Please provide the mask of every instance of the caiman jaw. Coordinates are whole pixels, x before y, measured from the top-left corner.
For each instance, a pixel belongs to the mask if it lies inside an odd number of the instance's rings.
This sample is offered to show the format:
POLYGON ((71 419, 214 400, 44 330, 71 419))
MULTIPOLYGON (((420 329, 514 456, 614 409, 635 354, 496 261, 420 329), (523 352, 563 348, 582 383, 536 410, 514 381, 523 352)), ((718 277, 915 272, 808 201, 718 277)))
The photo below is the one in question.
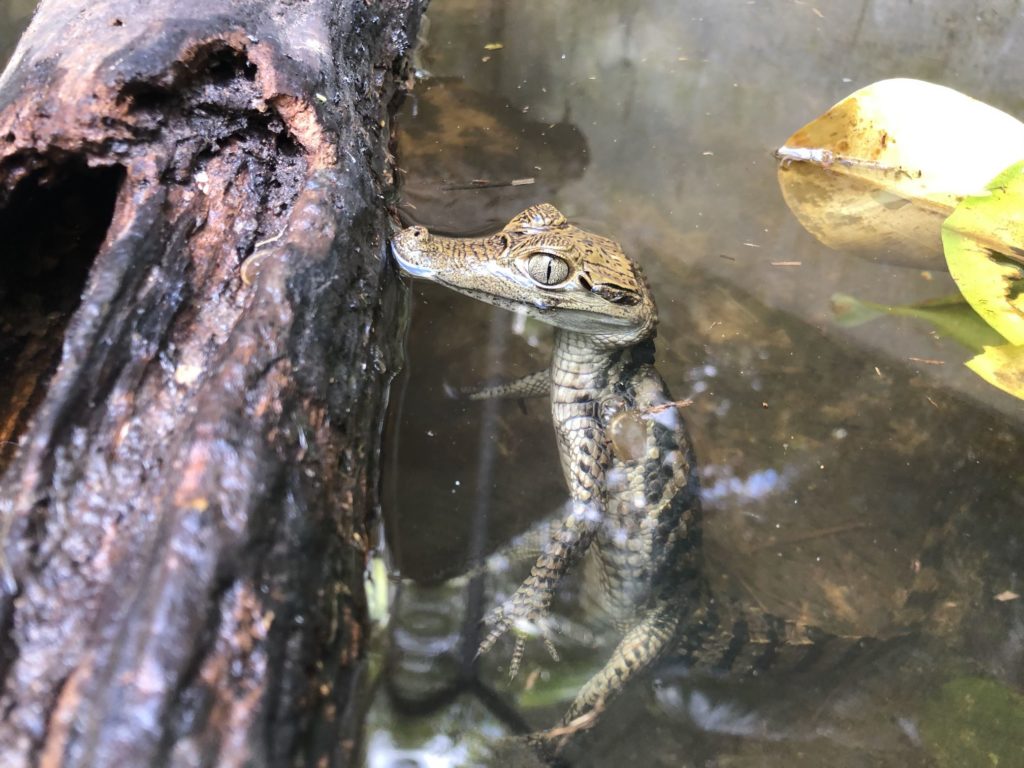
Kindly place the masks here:
POLYGON ((434 275, 434 271, 431 267, 408 260, 404 257, 401 249, 397 246, 395 241, 391 241, 391 251, 400 269, 403 273, 413 277, 429 279, 434 275))

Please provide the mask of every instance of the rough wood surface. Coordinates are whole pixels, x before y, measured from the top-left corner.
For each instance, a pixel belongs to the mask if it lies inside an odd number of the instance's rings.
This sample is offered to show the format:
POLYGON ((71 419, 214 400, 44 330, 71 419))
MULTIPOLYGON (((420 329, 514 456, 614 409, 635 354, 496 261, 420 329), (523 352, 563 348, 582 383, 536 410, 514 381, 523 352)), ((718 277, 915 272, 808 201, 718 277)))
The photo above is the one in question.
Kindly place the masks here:
POLYGON ((400 305, 386 266, 384 197, 391 186, 388 105, 401 78, 398 62, 415 32, 422 0, 271 0, 251 4, 218 0, 44 0, 0 82, 0 514, 8 531, 9 588, 0 600, 0 766, 272 765, 346 764, 355 736, 350 705, 363 643, 362 567, 367 547, 366 516, 374 500, 376 448, 387 383, 396 361, 393 323, 400 305))

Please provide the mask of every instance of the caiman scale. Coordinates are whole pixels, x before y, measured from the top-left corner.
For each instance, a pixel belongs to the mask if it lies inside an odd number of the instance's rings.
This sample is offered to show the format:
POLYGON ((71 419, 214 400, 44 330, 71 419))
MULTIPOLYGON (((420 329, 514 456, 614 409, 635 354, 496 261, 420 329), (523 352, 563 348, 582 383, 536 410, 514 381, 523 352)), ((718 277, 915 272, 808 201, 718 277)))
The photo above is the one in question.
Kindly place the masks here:
POLYGON ((583 686, 563 719, 567 723, 601 708, 632 678, 671 649, 691 662, 723 669, 755 670, 769 663, 783 644, 810 646, 815 630, 712 598, 703 572, 701 549, 701 508, 692 447, 682 416, 653 364, 657 313, 652 293, 638 266, 611 240, 575 227, 553 206, 541 203, 514 217, 498 234, 480 238, 447 238, 433 235, 419 225, 402 230, 392 241, 392 251, 403 273, 439 283, 471 297, 502 307, 520 311, 556 327, 551 368, 477 393, 475 397, 525 397, 550 393, 552 418, 561 463, 571 500, 564 517, 554 526, 529 576, 512 597, 485 617, 486 632, 479 651, 486 652, 510 629, 516 636, 511 667, 513 676, 521 660, 528 627, 547 638, 545 617, 560 579, 589 551, 586 582, 599 584, 598 603, 623 633, 605 666, 583 686))

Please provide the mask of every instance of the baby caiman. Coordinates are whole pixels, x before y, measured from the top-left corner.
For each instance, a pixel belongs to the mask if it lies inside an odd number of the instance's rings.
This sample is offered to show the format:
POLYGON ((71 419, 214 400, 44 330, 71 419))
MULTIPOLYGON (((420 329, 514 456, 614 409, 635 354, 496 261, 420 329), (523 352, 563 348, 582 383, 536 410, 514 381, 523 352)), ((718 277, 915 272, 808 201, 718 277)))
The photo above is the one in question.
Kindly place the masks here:
POLYGON ((586 583, 600 585, 597 601, 621 632, 621 639, 604 667, 583 686, 563 719, 565 723, 598 711, 633 677, 671 650, 693 663, 721 670, 755 671, 770 663, 782 645, 811 647, 818 633, 803 625, 737 606, 711 596, 704 572, 701 545, 701 506, 692 445, 679 409, 654 366, 654 341, 658 315, 652 293, 637 264, 614 241, 575 227, 550 203, 525 209, 496 234, 478 238, 435 237, 420 225, 404 229, 393 238, 392 251, 402 272, 435 282, 502 308, 521 311, 556 328, 551 367, 506 384, 478 391, 476 397, 524 397, 549 394, 558 450, 571 501, 563 518, 553 525, 528 578, 509 599, 485 617, 486 631, 478 651, 485 653, 508 631, 516 636, 510 672, 515 675, 528 635, 540 634, 553 652, 546 616, 559 581, 589 550, 586 583))

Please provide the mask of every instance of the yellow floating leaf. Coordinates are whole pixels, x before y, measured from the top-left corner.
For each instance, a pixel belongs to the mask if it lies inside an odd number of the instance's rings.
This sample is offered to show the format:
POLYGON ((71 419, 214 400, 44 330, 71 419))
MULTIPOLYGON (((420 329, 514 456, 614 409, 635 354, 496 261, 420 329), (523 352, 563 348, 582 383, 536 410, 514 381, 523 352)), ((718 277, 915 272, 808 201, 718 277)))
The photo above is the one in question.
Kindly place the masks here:
POLYGON ((948 267, 961 292, 974 309, 1011 344, 1024 345, 1024 297, 1020 294, 1024 285, 1024 162, 1018 162, 992 180, 985 193, 966 197, 942 226, 942 236, 948 267))
POLYGON ((484 49, 490 51, 503 49, 504 46, 503 43, 497 42, 492 42, 484 45, 484 49))
POLYGON ((966 362, 966 366, 990 384, 1020 399, 1024 399, 1024 346, 1004 345, 997 347, 986 347, 983 353, 966 362))
POLYGON ((885 260, 927 268, 942 268, 940 226, 964 196, 975 194, 1002 169, 1024 156, 1024 125, 1007 114, 949 88, 917 80, 895 79, 878 82, 859 90, 792 135, 776 153, 780 161, 778 177, 785 200, 804 227, 827 246, 870 253, 885 260))

